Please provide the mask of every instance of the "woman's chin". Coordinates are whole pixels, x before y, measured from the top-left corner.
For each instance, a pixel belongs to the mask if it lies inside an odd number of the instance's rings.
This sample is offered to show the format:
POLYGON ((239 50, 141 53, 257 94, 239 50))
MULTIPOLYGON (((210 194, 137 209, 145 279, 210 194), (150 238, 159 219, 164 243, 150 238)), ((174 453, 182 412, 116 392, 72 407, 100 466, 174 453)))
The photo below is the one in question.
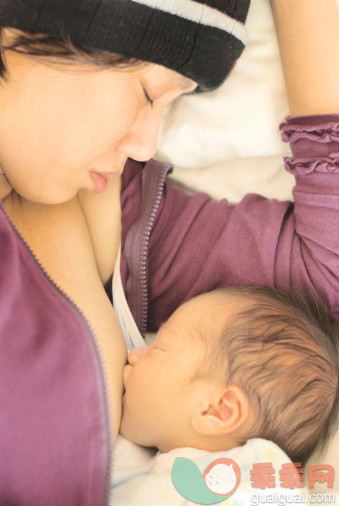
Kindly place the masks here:
POLYGON ((65 190, 45 192, 26 192, 28 193, 22 192, 21 196, 26 199, 39 204, 48 205, 58 205, 63 204, 73 199, 77 194, 77 190, 71 189, 73 190, 65 190))

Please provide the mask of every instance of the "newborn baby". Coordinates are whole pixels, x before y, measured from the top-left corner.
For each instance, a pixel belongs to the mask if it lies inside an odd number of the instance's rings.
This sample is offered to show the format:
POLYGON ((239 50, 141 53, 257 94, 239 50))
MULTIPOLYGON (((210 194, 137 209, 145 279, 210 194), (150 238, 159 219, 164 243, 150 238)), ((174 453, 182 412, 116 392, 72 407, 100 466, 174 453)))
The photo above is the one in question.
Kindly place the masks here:
POLYGON ((191 447, 213 452, 230 449, 242 445, 250 438, 263 438, 273 441, 295 462, 305 463, 313 451, 326 443, 335 428, 338 417, 338 326, 313 299, 307 302, 296 290, 291 294, 260 287, 229 287, 198 296, 178 308, 160 329, 151 347, 134 349, 129 353, 123 376, 125 391, 123 398, 123 413, 120 430, 124 437, 143 446, 156 447, 163 452, 182 447, 191 447))

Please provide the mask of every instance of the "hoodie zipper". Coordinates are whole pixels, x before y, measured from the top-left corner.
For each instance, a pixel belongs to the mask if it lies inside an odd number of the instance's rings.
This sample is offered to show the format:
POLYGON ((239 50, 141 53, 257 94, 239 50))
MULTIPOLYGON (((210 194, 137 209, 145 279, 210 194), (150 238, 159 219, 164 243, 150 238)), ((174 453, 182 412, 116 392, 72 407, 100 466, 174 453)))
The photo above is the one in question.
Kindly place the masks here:
POLYGON ((102 506, 107 506, 110 493, 110 483, 112 467, 112 455, 111 457, 112 440, 111 436, 112 432, 112 423, 110 415, 107 384, 108 384, 106 371, 102 351, 96 337, 91 325, 82 311, 59 285, 54 281, 41 264, 31 248, 19 232, 4 208, 0 199, 0 206, 16 234, 25 246, 29 253, 48 282, 54 287, 61 297, 65 299, 70 310, 77 316, 86 332, 90 345, 94 352, 98 374, 98 378, 102 388, 100 392, 101 404, 103 408, 105 424, 105 436, 104 440, 108 442, 108 448, 106 456, 106 474, 104 478, 102 506))
POLYGON ((148 300, 149 296, 148 289, 148 248, 150 236, 163 194, 164 185, 168 173, 172 170, 173 166, 168 164, 165 165, 154 160, 150 160, 146 165, 143 171, 142 180, 142 199, 141 203, 140 216, 137 221, 133 224, 127 234, 125 244, 125 255, 129 268, 131 285, 128 291, 132 295, 135 302, 135 306, 131 303, 134 318, 143 338, 147 330, 148 308, 148 300))

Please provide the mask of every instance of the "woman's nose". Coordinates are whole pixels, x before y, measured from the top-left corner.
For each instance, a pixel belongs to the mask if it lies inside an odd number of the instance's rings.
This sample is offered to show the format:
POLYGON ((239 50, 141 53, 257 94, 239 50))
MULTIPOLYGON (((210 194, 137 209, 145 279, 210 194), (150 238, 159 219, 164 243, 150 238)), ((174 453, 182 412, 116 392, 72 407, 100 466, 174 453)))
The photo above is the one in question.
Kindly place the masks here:
POLYGON ((150 351, 150 347, 147 347, 143 348, 136 348, 131 351, 128 355, 127 360, 128 358, 128 363, 133 366, 134 365, 141 359, 145 357, 149 352, 150 351))
POLYGON ((149 107, 147 107, 139 113, 135 122, 128 132, 126 134, 118 143, 116 147, 117 150, 131 158, 137 161, 146 161, 152 158, 156 152, 160 127, 163 114, 163 110, 154 110, 149 107))

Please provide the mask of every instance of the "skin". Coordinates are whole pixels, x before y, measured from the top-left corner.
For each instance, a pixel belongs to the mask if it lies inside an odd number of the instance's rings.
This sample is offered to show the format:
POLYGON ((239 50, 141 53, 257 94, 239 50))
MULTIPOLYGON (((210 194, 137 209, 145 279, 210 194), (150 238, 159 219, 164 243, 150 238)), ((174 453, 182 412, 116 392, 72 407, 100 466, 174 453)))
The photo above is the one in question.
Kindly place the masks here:
POLYGON ((128 356, 128 364, 124 367, 123 378, 125 390, 123 398, 123 412, 120 430, 121 434, 128 439, 144 446, 155 446, 165 452, 175 448, 188 446, 213 451, 230 449, 238 445, 240 440, 249 433, 255 419, 246 396, 236 385, 226 385, 219 371, 212 375, 209 370, 208 351, 215 345, 226 317, 232 314, 236 307, 234 301, 221 302, 220 298, 212 294, 205 294, 191 300, 176 310, 166 323, 161 327, 155 341, 150 347, 133 349, 128 356), (201 337, 200 332, 208 328, 205 339, 201 337))

